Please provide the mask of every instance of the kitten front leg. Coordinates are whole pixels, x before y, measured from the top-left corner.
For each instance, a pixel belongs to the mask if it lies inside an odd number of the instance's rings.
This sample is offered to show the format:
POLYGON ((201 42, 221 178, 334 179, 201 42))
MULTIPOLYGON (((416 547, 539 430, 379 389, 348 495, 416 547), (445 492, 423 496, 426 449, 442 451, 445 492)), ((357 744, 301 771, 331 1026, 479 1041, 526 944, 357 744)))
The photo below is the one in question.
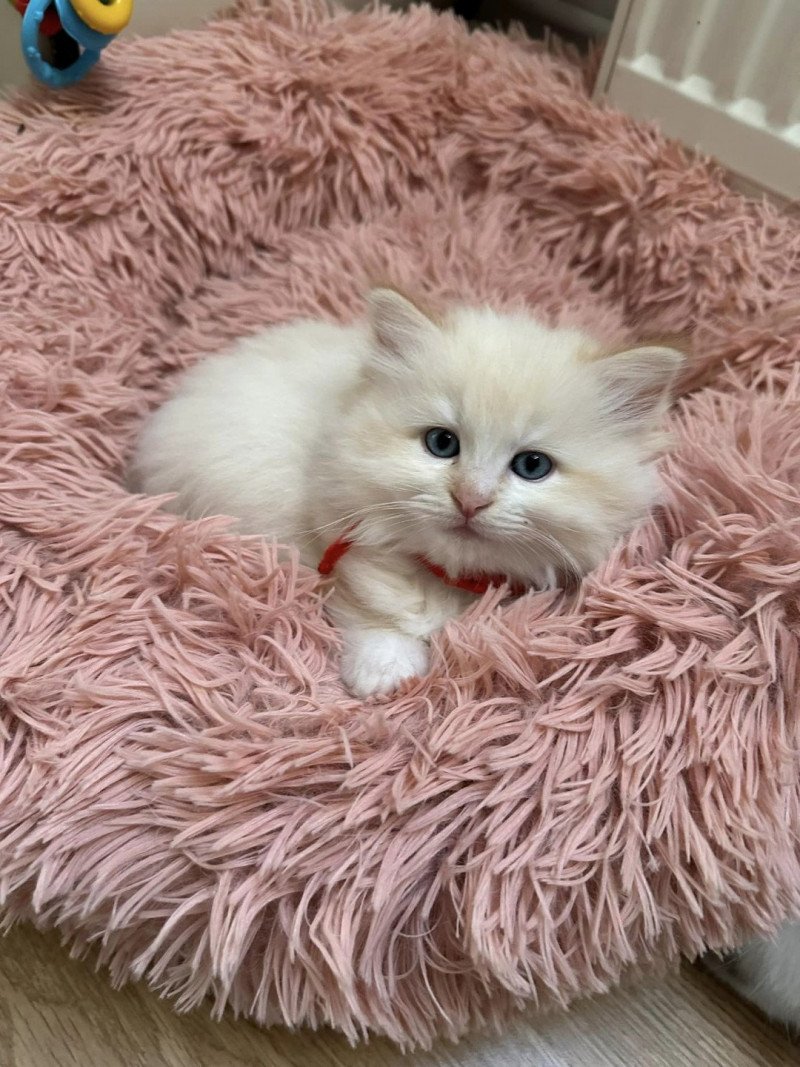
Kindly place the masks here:
POLYGON ((335 592, 329 603, 330 613, 344 636, 341 669, 343 681, 350 692, 359 697, 389 693, 408 679, 425 674, 429 665, 428 639, 446 620, 459 612, 469 598, 451 589, 421 570, 416 562, 393 555, 374 555, 372 550, 355 548, 340 564, 337 572, 335 592))
POLYGON ((352 694, 362 698, 391 692, 408 679, 422 675, 427 671, 429 663, 429 651, 426 641, 391 629, 371 629, 352 629, 345 632, 341 664, 341 674, 345 685, 352 694))

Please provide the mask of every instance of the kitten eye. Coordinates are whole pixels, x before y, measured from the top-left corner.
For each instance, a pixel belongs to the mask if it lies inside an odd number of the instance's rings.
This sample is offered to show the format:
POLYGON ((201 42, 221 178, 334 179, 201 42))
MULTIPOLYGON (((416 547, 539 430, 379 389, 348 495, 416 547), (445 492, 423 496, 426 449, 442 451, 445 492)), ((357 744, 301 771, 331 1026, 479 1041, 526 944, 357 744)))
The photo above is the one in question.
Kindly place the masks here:
POLYGON ((446 428, 434 427, 427 431, 424 438, 424 442, 427 449, 432 455, 438 458, 448 459, 457 456, 460 451, 460 443, 456 434, 446 428))
POLYGON ((533 451, 526 451, 518 454, 512 459, 510 466, 513 472, 525 480, 536 481, 543 480, 554 470, 554 463, 546 454, 533 451))

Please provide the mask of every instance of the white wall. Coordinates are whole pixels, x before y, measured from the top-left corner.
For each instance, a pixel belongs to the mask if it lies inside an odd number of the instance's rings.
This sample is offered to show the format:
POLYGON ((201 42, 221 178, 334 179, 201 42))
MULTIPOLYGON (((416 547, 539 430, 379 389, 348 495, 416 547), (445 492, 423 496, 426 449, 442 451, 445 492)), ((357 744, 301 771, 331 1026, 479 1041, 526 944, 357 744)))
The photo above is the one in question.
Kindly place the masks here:
MULTIPOLYGON (((173 28, 197 25, 222 7, 227 6, 224 0, 134 0, 134 15, 131 23, 125 31, 126 34, 159 34, 173 28)), ((27 78, 27 69, 21 55, 19 41, 20 17, 6 0, 0 0, 0 84, 20 84, 27 78)))

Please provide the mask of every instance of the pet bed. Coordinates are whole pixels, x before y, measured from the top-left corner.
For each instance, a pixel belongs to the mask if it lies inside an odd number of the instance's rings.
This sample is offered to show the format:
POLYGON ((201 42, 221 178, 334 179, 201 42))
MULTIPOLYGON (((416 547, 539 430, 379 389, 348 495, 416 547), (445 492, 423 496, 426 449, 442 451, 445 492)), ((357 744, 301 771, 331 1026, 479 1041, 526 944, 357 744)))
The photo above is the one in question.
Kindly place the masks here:
POLYGON ((716 171, 644 126, 588 102, 585 65, 522 39, 477 31, 427 10, 337 13, 249 2, 200 31, 116 45, 82 88, 21 95, 0 109, 0 262, 3 407, 0 431, 2 650, 0 657, 0 899, 5 919, 58 927, 76 952, 95 946, 114 983, 141 976, 186 1010, 208 997, 262 1024, 334 1025, 353 1037, 378 1031, 411 1048, 531 1003, 558 1005, 609 987, 631 968, 649 968, 769 929, 800 905, 798 667, 800 424, 800 229, 795 219, 729 191, 716 171), (543 593, 498 606, 490 594, 436 639, 432 673, 394 698, 360 706, 337 682, 337 643, 316 577, 256 538, 236 539, 219 518, 186 525, 121 487, 126 457, 145 411, 167 393, 173 372, 238 335, 301 314, 349 317, 373 273, 442 297, 530 303, 548 315, 570 306, 613 328, 692 332, 694 353, 672 421, 676 448, 664 465, 667 500, 573 596, 543 593))

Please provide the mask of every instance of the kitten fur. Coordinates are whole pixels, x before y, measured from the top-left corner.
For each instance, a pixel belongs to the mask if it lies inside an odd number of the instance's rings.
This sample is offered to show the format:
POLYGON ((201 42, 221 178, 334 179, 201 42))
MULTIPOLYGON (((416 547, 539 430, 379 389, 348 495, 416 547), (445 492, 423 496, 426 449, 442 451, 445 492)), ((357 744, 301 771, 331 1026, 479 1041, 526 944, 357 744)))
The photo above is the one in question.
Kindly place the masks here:
POLYGON ((457 307, 437 322, 391 289, 371 292, 366 321, 344 326, 308 321, 271 328, 196 366, 183 377, 174 396, 146 424, 133 461, 132 484, 147 494, 175 494, 169 509, 194 519, 219 512, 236 517, 240 532, 261 534, 298 547, 304 562, 316 567, 326 547, 355 522, 356 545, 337 563, 329 612, 343 633, 342 677, 349 690, 359 696, 387 692, 428 668, 427 638, 474 598, 439 581, 416 561, 421 554, 453 576, 480 573, 500 574, 537 589, 583 574, 603 560, 618 537, 647 512, 659 493, 654 459, 663 443, 660 424, 682 356, 668 347, 648 346, 604 356, 598 342, 579 330, 544 326, 528 313, 500 314, 486 308, 457 307), (527 449, 549 455, 555 467, 542 481, 527 481, 510 470, 512 458, 527 449), (425 448, 425 433, 435 426, 457 433, 462 451, 452 459, 437 458, 425 448))
POLYGON ((753 938, 737 951, 721 959, 714 956, 705 957, 705 962, 716 975, 757 1006, 768 1016, 796 1033, 800 1033, 800 922, 786 922, 770 938, 753 938))

